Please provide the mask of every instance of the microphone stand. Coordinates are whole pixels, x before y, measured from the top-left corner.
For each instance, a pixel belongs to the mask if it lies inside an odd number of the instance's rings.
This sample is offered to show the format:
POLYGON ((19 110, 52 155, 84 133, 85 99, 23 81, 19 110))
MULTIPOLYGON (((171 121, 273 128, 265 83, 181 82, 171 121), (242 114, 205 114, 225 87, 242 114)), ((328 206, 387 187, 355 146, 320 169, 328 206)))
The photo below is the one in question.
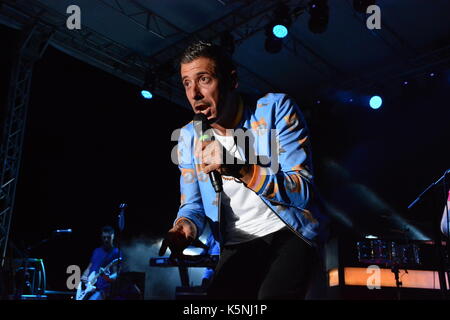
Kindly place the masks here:
POLYGON ((122 234, 125 227, 125 212, 124 212, 127 205, 126 203, 121 203, 119 206, 120 212, 119 210, 118 221, 118 233, 117 240, 118 256, 119 260, 117 266, 117 274, 116 278, 114 282, 114 292, 113 296, 117 296, 118 292, 119 282, 121 274, 122 265, 121 240, 122 234))
POLYGON ((448 169, 437 181, 431 184, 408 206, 408 209, 410 209, 420 201, 421 201, 424 195, 434 187, 440 184, 446 177, 446 175, 450 173, 450 169, 448 169))
MULTIPOLYGON (((433 227, 434 235, 434 239, 436 250, 438 256, 439 266, 438 270, 440 286, 441 292, 444 299, 448 299, 448 290, 447 286, 446 275, 449 271, 448 261, 445 260, 444 252, 442 247, 440 227, 440 216, 435 215, 433 221, 434 219, 433 227)), ((444 173, 439 179, 428 186, 407 208, 410 209, 423 199, 424 195, 437 186, 443 181, 443 188, 445 189, 445 183, 446 175, 450 173, 450 168, 444 172, 444 173)), ((448 253, 450 250, 447 239, 446 248, 448 253)), ((436 209, 437 207, 436 200, 435 198, 434 204, 436 209)), ((447 201, 446 196, 445 198, 445 204, 447 201)), ((444 193, 447 191, 444 189, 444 193)))

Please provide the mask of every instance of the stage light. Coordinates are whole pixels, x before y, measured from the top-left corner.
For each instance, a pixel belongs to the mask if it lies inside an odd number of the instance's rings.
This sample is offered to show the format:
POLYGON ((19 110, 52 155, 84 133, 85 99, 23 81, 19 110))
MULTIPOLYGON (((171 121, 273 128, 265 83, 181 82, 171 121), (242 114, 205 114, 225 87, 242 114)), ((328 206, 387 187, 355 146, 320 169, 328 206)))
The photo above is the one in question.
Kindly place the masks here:
POLYGON ((430 72, 430 77, 434 77, 435 75, 435 73, 433 71, 431 74, 430 72))
POLYGON ((353 6, 354 10, 360 13, 366 13, 367 9, 367 7, 371 5, 375 5, 376 1, 374 0, 354 0, 353 2, 353 6))
POLYGON ((275 37, 280 38, 285 38, 288 34, 288 30, 286 26, 278 24, 279 25, 275 25, 272 30, 275 37))
POLYGON ((140 93, 143 98, 149 100, 153 98, 157 85, 157 78, 156 74, 157 74, 154 69, 151 69, 146 72, 145 79, 144 83, 141 89, 140 93))
POLYGON ((379 96, 372 96, 369 103, 371 108, 374 109, 378 109, 382 106, 383 102, 382 98, 379 96))
POLYGON ((322 33, 326 31, 328 25, 329 17, 329 8, 326 0, 311 0, 309 3, 309 11, 310 17, 308 25, 311 32, 316 33, 322 33))
POLYGON ((153 95, 149 90, 143 89, 141 92, 142 97, 146 99, 152 99, 153 95))
POLYGON ((292 22, 290 15, 289 7, 282 3, 275 9, 272 21, 266 26, 265 32, 266 36, 265 45, 265 50, 270 53, 276 53, 280 52, 283 46, 283 40, 288 34, 288 29, 292 22))

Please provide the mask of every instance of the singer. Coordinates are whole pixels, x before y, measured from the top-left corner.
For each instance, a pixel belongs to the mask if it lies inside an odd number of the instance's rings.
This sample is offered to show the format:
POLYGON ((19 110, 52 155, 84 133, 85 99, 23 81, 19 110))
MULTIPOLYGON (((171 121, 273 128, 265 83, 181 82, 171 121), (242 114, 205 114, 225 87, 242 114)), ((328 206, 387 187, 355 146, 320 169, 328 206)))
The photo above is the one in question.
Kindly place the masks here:
POLYGON ((193 121, 184 127, 178 143, 181 201, 181 205, 173 226, 167 234, 161 246, 160 255, 164 254, 168 246, 173 255, 181 255, 184 249, 202 234, 207 224, 220 245, 220 259, 208 291, 210 299, 301 299, 305 297, 312 271, 318 258, 317 249, 322 237, 325 218, 314 206, 312 191, 311 151, 308 130, 299 107, 286 94, 270 93, 259 99, 252 99, 238 92, 238 76, 232 60, 223 47, 199 41, 187 48, 180 59, 181 80, 188 100, 196 116, 193 121), (233 135, 235 129, 244 129, 250 138, 246 145, 239 145, 233 135), (270 136, 274 131, 279 144, 277 148, 270 146, 270 136), (202 121, 202 129, 211 128, 211 133, 198 132, 195 121, 202 121), (217 190, 212 180, 218 174, 222 181, 221 189, 217 190), (256 154, 257 161, 250 161, 250 154, 256 154), (224 153, 234 161, 223 161, 224 153), (278 163, 275 171, 273 163, 278 163))

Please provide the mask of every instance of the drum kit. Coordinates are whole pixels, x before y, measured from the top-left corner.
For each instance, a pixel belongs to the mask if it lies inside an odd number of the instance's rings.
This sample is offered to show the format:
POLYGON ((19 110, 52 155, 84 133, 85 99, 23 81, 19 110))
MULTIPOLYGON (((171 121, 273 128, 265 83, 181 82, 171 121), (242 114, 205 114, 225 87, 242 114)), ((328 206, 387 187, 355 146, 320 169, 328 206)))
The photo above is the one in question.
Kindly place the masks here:
POLYGON ((393 241, 381 240, 377 239, 375 240, 366 240, 357 242, 358 261, 365 264, 382 265, 390 267, 396 266, 402 268, 421 265, 420 248, 417 244, 408 243, 404 244, 393 241))

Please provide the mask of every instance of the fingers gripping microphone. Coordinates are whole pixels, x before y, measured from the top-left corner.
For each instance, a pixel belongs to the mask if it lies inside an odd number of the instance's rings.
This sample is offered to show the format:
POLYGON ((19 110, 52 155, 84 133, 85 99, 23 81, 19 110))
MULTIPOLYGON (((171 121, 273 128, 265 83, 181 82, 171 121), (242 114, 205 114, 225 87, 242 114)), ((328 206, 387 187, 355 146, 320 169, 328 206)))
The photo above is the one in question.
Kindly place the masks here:
MULTIPOLYGON (((193 122, 195 131, 199 137, 200 142, 207 141, 213 141, 215 136, 208 134, 212 130, 208 131, 211 128, 208 123, 207 117, 203 113, 199 113, 194 115, 193 122)), ((214 170, 214 171, 209 172, 209 177, 212 185, 216 193, 222 192, 222 181, 220 173, 214 170)))

